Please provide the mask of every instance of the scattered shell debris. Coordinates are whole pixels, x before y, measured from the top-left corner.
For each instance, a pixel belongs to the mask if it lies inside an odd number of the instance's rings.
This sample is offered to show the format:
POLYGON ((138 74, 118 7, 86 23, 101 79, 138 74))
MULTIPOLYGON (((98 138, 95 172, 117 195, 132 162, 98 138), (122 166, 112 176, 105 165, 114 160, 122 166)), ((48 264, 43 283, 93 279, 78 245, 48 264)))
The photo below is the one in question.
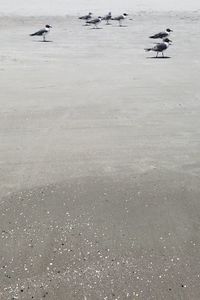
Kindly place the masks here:
MULTIPOLYGON (((196 281, 191 282, 188 271, 190 256, 183 260, 181 251, 176 245, 173 232, 164 232, 157 236, 156 243, 158 249, 144 247, 137 234, 137 228, 131 227, 132 215, 128 219, 127 214, 134 212, 134 200, 138 198, 137 193, 127 196, 127 191, 121 192, 119 202, 113 202, 112 193, 108 191, 101 193, 101 188, 95 197, 99 202, 93 200, 94 195, 90 196, 91 200, 87 200, 88 192, 84 194, 83 187, 73 188, 75 192, 69 191, 64 187, 55 186, 29 191, 22 192, 18 195, 9 195, 9 199, 5 200, 1 203, 1 216, 4 226, 1 230, 1 255, 0 260, 1 280, 0 299, 54 299, 58 299, 58 295, 67 291, 68 299, 82 299, 86 300, 99 299, 158 299, 155 293, 155 289, 162 288, 162 295, 159 299, 168 299, 170 294, 176 289, 181 289, 181 293, 188 293, 199 281, 200 274, 194 269, 196 273, 196 281), (107 210, 107 202, 99 201, 106 197, 109 201, 110 211, 107 210), (185 276, 179 275, 183 273, 185 269, 185 276), (92 200, 94 205, 89 204, 92 200), (72 199, 76 199, 75 204, 72 199), (121 219, 118 214, 120 211, 121 219)), ((192 245, 193 249, 198 242, 188 241, 187 246, 192 245)), ((145 212, 147 208, 144 203, 145 212)))

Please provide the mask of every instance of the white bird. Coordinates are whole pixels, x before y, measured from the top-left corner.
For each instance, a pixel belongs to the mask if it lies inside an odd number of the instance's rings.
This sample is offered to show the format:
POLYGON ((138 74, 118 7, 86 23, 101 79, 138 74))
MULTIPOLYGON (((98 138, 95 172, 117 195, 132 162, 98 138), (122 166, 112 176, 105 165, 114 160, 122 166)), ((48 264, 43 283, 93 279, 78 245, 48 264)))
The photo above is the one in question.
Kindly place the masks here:
POLYGON ((150 48, 146 48, 145 51, 149 52, 150 51, 158 52, 157 53, 156 57, 158 57, 159 53, 162 53, 162 57, 164 57, 164 51, 166 51, 171 43, 172 41, 167 38, 163 39, 163 42, 159 43, 158 43, 154 46, 150 48))
POLYGON ((103 18, 99 16, 99 17, 85 22, 88 24, 93 24, 95 29, 98 29, 98 25, 101 21, 102 19, 103 18))
POLYGON ((119 22, 119 26, 121 27, 122 25, 122 21, 127 18, 128 14, 126 13, 124 13, 124 14, 110 19, 115 20, 119 22))
POLYGON ((34 33, 30 34, 30 36, 42 36, 43 38, 44 43, 46 40, 47 33, 48 35, 50 31, 50 27, 51 28, 53 27, 50 25, 46 25, 45 28, 42 29, 34 33))
POLYGON ((167 38, 170 34, 170 33, 174 31, 172 30, 168 28, 168 29, 165 30, 165 31, 157 33, 157 34, 150 36, 150 38, 155 39, 160 39, 167 38))
POLYGON ((79 19, 83 20, 87 20, 86 21, 91 19, 92 18, 92 14, 90 11, 88 14, 83 16, 79 17, 79 19))
POLYGON ((112 15, 110 11, 109 13, 102 18, 102 20, 105 20, 106 21, 106 25, 110 25, 109 21, 112 19, 112 15))

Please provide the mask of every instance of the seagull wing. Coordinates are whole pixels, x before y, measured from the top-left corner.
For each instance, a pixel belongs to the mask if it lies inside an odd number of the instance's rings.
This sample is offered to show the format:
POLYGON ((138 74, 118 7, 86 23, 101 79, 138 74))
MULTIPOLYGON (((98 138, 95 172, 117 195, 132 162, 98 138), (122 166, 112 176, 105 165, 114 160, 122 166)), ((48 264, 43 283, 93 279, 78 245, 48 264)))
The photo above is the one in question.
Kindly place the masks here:
POLYGON ((161 32, 152 36, 149 37, 155 39, 161 38, 163 38, 169 35, 165 32, 161 32))
POLYGON ((31 36, 40 36, 49 31, 45 30, 47 29, 42 29, 32 34, 29 35, 31 36))
POLYGON ((87 20, 91 19, 91 15, 87 14, 89 15, 86 15, 78 18, 83 20, 87 20))
POLYGON ((94 18, 96 19, 93 19, 89 21, 87 21, 87 23, 94 24, 98 23, 100 20, 98 18, 94 18))
POLYGON ((86 20, 86 23, 91 24, 92 24, 94 20, 86 20))
POLYGON ((161 43, 159 44, 158 44, 155 46, 153 48, 154 51, 161 52, 167 49, 167 45, 165 43, 161 43))
POLYGON ((121 15, 113 18, 111 19, 114 20, 115 20, 119 21, 123 19, 123 16, 121 15))

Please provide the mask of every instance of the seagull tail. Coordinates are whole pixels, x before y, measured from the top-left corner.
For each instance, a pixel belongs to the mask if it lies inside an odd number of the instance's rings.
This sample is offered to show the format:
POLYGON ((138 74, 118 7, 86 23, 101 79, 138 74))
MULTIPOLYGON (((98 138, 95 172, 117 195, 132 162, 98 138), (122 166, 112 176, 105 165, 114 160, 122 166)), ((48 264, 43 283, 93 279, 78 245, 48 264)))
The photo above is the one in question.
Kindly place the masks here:
POLYGON ((35 36, 37 34, 33 33, 31 34, 29 35, 31 36, 35 36))
POLYGON ((153 36, 149 36, 149 38, 155 39, 156 38, 154 34, 153 36))
POLYGON ((144 50, 147 52, 151 51, 153 49, 151 48, 145 48, 144 50))

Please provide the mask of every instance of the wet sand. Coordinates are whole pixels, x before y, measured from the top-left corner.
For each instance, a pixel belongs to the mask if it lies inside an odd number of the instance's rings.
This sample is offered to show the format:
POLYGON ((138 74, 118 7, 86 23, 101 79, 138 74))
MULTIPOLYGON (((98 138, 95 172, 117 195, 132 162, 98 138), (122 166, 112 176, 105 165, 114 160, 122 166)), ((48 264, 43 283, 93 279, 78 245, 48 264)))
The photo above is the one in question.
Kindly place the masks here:
POLYGON ((199 256, 200 178, 199 137, 200 131, 199 60, 199 33, 200 15, 196 13, 182 13, 154 14, 140 13, 126 23, 127 27, 118 28, 115 24, 96 30, 83 26, 75 17, 0 18, 1 47, 0 60, 0 92, 0 137, 1 141, 0 162, 0 223, 1 227, 0 258, 0 299, 57 299, 61 300, 81 299, 85 300, 102 299, 182 299, 198 300, 200 293, 200 275, 199 256), (174 42, 167 53, 167 59, 154 59, 152 53, 145 53, 142 49, 152 44, 149 35, 165 28, 166 24, 175 30, 171 38, 174 42), (54 29, 49 37, 50 43, 41 43, 39 39, 27 35, 47 23, 52 24, 54 29))

